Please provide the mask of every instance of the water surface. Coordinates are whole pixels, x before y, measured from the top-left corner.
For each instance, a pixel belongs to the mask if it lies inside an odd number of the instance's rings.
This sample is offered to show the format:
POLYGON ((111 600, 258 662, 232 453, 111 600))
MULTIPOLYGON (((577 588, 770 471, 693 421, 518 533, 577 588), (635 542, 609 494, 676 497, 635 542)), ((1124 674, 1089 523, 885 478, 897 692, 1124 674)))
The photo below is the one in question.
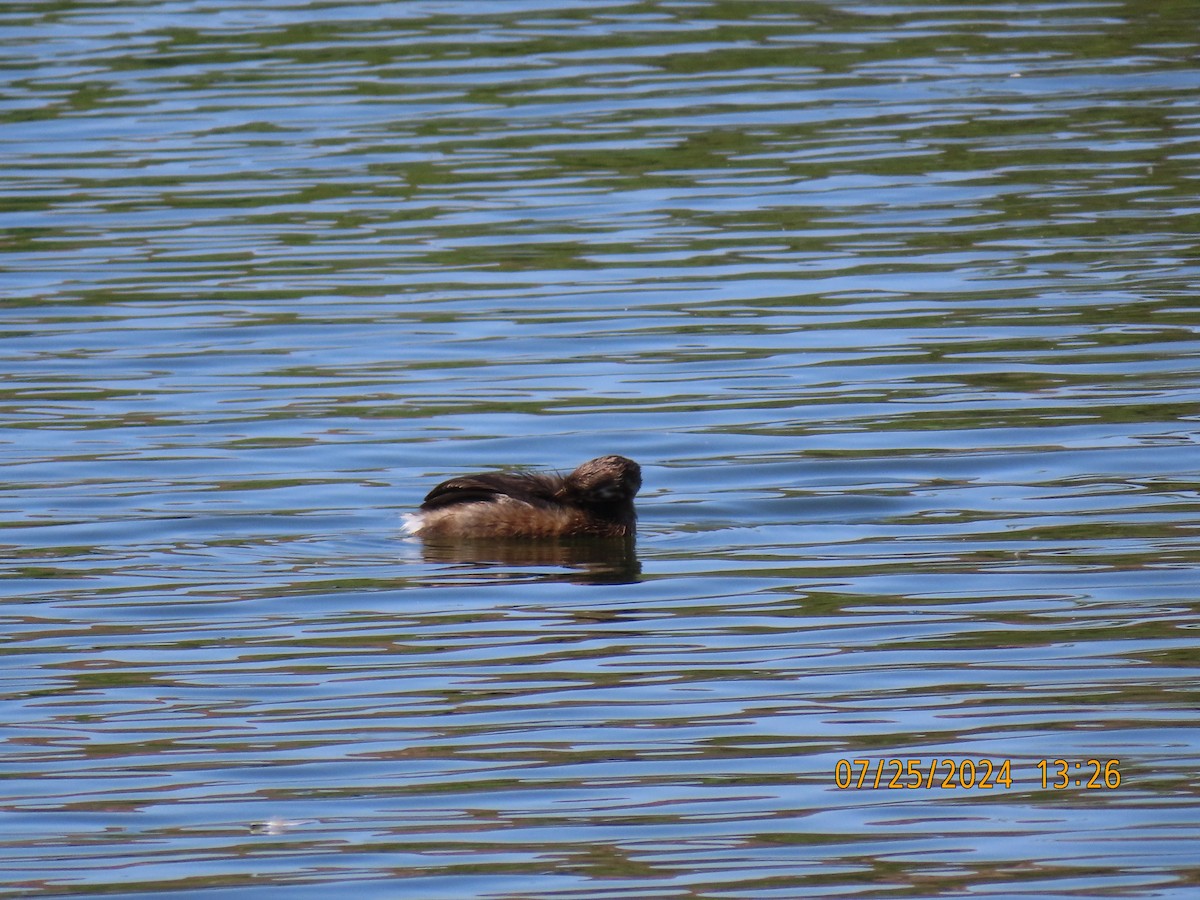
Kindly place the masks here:
POLYGON ((11 3, 0 14, 0 515, 3 712, 0 890, 17 897, 78 893, 326 897, 332 885, 371 897, 1192 897, 1197 886, 1200 329, 1196 190, 1200 140, 1200 37, 1192 4, 638 2, 11 3), (646 472, 637 552, 428 548, 402 537, 399 518, 443 477, 499 467, 561 468, 610 451, 637 458, 646 472), (870 787, 887 760, 1009 764, 1011 787, 870 787), (863 787, 837 787, 854 759, 874 767, 863 787), (1088 788, 1095 759, 1121 782, 1088 788))

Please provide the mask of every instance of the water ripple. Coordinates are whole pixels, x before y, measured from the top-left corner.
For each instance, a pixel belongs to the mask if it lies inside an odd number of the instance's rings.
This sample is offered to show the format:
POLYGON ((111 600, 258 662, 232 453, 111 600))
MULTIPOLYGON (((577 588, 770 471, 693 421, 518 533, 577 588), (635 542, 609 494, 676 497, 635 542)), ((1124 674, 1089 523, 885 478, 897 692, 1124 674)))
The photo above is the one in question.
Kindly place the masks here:
POLYGON ((0 63, 9 75, 0 108, 0 367, 3 772, 0 894, 236 895, 282 886, 299 899, 345 886, 387 897, 804 896, 1191 896, 1195 880, 1198 368, 1194 199, 1199 77, 1195 17, 1177 5, 646 3, 247 3, 227 0, 191 7, 154 1, 0 11, 0 63), (505 465, 567 467, 606 451, 637 457, 646 471, 637 548, 423 545, 400 538, 399 517, 442 477, 505 465), (939 766, 1009 761, 1011 787, 841 788, 840 760, 939 766), (1120 786, 1085 788, 1092 761, 1118 760, 1120 786))

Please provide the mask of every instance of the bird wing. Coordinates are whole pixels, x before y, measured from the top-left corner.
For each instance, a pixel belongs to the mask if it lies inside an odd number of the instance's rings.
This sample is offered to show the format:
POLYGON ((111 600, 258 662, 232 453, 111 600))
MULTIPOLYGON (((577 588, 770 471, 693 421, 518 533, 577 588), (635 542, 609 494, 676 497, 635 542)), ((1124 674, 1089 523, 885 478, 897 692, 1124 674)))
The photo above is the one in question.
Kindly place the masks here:
POLYGON ((446 481, 433 488, 425 498, 421 510, 428 510, 468 503, 493 502, 503 496, 508 496, 520 501, 531 503, 547 502, 553 498, 553 489, 543 477, 537 475, 496 473, 487 473, 457 477, 446 481))

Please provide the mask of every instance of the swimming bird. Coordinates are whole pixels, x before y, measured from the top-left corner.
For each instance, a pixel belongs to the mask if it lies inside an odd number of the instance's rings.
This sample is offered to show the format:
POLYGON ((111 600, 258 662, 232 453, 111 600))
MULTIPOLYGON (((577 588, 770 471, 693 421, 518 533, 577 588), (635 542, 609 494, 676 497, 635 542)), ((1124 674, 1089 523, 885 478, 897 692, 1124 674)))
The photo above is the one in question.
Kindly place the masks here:
POLYGON ((416 513, 405 516, 405 530, 423 538, 542 538, 587 536, 604 537, 633 536, 637 518, 633 501, 642 483, 640 465, 619 455, 607 455, 585 462, 569 474, 519 473, 488 473, 460 476, 444 481, 431 490, 416 513))

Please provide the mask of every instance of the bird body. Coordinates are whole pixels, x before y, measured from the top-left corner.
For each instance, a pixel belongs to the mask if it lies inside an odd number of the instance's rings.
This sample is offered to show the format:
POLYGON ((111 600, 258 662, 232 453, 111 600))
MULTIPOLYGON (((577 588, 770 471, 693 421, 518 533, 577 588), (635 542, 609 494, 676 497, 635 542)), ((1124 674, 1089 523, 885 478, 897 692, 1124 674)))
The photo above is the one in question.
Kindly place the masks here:
POLYGON ((423 538, 486 538, 621 537, 635 534, 636 516, 633 499, 642 484, 639 465, 624 457, 612 455, 589 460, 567 475, 535 473, 489 473, 461 476, 444 481, 429 492, 417 513, 406 517, 406 530, 423 538))

